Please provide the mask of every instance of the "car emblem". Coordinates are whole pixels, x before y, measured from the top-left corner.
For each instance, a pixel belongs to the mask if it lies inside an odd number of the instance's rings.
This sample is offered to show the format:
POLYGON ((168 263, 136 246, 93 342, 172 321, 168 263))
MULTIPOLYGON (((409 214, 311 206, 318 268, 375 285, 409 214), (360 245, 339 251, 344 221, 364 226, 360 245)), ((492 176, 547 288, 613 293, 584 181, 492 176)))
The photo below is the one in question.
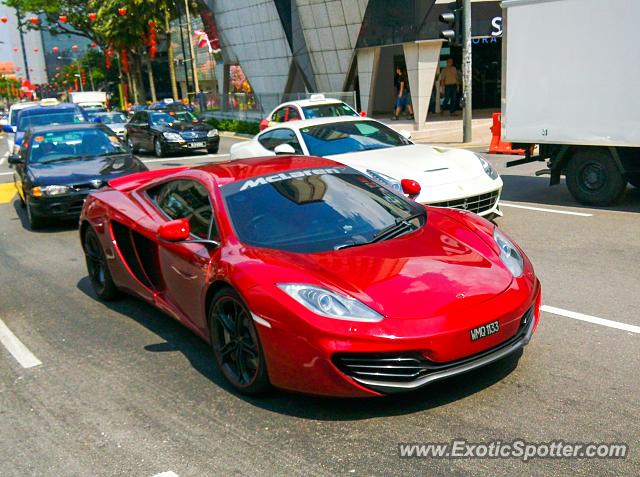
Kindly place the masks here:
POLYGON ((97 189, 102 185, 102 181, 100 180, 92 180, 91 179, 90 184, 93 188, 97 189))
POLYGON ((469 200, 465 199, 461 207, 462 209, 467 210, 468 210, 469 204, 468 205, 468 201, 469 200))

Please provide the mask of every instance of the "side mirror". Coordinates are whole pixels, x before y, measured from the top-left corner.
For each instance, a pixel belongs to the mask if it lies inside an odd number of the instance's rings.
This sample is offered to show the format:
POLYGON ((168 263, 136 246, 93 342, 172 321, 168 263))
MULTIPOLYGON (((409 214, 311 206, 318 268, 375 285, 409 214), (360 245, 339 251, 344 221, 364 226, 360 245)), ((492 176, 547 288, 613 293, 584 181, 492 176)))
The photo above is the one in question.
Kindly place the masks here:
POLYGON ((13 127, 9 124, 6 124, 2 126, 2 128, 3 132, 8 133, 14 133, 13 127))
POLYGON ((278 155, 292 155, 296 154, 295 150, 290 144, 285 143, 278 145, 274 150, 275 154, 278 155))
POLYGON ((16 165, 24 163, 23 162, 22 158, 18 155, 17 154, 13 154, 8 157, 8 164, 12 165, 16 165))
POLYGON ((398 131, 400 135, 401 135, 407 139, 411 139, 411 132, 410 132, 406 130, 402 130, 398 131))
POLYGON ((157 236, 160 240, 168 242, 178 242, 187 240, 190 236, 190 226, 187 219, 176 219, 162 224, 158 229, 157 236))
POLYGON ((401 179, 401 186, 404 193, 413 199, 419 195, 421 191, 421 186, 417 181, 409 179, 401 179))

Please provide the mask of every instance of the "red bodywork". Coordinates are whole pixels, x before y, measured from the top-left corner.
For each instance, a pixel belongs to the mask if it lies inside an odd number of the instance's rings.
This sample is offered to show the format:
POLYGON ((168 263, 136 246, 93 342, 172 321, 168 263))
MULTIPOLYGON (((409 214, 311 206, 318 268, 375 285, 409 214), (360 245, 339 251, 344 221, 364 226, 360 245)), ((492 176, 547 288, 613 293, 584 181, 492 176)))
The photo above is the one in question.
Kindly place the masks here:
POLYGON ((407 235, 366 246, 313 254, 302 254, 255 248, 240 243, 228 218, 219 187, 235 181, 294 169, 332 167, 337 163, 317 157, 280 157, 219 163, 191 169, 182 168, 149 172, 118 179, 108 188, 89 195, 81 217, 81 235, 90 226, 95 228, 105 249, 111 274, 118 287, 151 303, 209 341, 206 316, 210 298, 219 286, 228 285, 238 291, 254 316, 271 383, 279 388, 322 395, 358 397, 379 395, 395 390, 362 383, 345 373, 335 359, 343 354, 358 357, 358 353, 395 354, 409 353, 437 366, 465 366, 468 361, 506 347, 522 332, 523 317, 529 312, 532 319, 526 335, 513 350, 527 344, 539 320, 540 286, 529 260, 524 256, 524 274, 516 279, 500 261, 491 223, 472 214, 456 210, 428 208, 427 225, 407 235), (220 236, 220 247, 212 248, 200 243, 171 243, 157 239, 160 227, 169 221, 146 194, 145 189, 176 178, 192 178, 205 185, 210 195, 220 236), (385 317, 378 323, 358 323, 317 316, 277 287, 277 283, 308 283, 328 288, 358 299, 385 317), (153 265, 153 277, 138 278, 124 260, 114 229, 115 222, 143 236, 147 261, 153 265), (499 332, 474 341, 470 337, 470 329, 498 320, 499 332))

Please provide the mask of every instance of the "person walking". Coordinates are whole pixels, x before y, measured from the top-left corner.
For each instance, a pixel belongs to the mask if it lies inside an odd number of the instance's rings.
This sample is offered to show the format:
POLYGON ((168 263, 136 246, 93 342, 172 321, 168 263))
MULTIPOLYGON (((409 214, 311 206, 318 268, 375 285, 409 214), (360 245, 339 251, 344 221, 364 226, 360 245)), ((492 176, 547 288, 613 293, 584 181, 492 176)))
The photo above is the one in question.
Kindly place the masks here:
POLYGON ((407 110, 409 119, 413 119, 414 118, 408 81, 407 80, 406 75, 400 67, 397 67, 394 82, 396 94, 396 100, 394 106, 394 115, 391 120, 398 120, 401 112, 405 109, 407 110))
POLYGON ((447 65, 443 70, 440 79, 441 87, 444 91, 444 101, 443 110, 448 109, 451 115, 457 111, 457 95, 460 83, 457 69, 455 66, 452 58, 447 58, 447 65))

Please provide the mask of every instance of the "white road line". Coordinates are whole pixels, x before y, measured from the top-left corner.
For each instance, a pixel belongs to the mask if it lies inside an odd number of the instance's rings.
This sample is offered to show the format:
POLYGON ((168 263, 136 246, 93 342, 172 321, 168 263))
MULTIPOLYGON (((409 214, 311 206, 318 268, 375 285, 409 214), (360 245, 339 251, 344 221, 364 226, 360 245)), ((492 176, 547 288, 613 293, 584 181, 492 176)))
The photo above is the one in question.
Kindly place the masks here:
POLYGON ((168 472, 164 472, 156 474, 153 476, 151 477, 180 477, 175 472, 171 471, 166 471, 168 472))
POLYGON ((4 173, 0 173, 0 176, 13 175, 13 172, 2 172, 4 173))
POLYGON ((519 205, 515 204, 507 203, 500 201, 500 206, 516 208, 536 211, 553 213, 560 214, 576 216, 585 217, 592 217, 594 214, 575 212, 558 210, 545 208, 536 207, 519 205))
POLYGON ((158 159, 140 159, 144 163, 167 162, 179 161, 184 160, 195 160, 199 159, 202 160, 206 160, 210 158, 227 157, 231 154, 215 154, 213 155, 192 156, 182 157, 170 157, 158 159))
POLYGON ((0 341, 18 362, 23 368, 31 368, 42 364, 42 363, 11 331, 1 319, 0 322, 0 341))
POLYGON ((541 308, 542 311, 553 314, 600 325, 622 330, 638 334, 640 334, 640 326, 633 325, 592 316, 570 311, 550 306, 544 305, 541 308))

